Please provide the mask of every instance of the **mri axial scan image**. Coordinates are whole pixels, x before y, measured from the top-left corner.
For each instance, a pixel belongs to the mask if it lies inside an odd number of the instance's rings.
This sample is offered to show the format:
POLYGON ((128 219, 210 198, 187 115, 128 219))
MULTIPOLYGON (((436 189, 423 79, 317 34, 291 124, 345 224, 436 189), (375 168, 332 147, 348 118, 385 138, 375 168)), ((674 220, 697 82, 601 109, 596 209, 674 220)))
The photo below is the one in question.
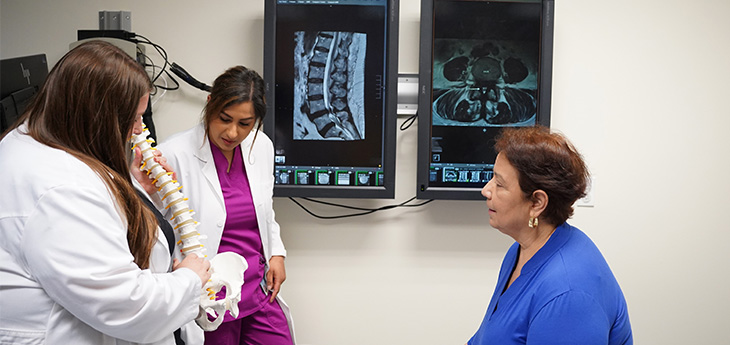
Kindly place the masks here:
POLYGON ((538 57, 519 42, 509 41, 460 39, 436 39, 434 43, 433 80, 434 97, 433 106, 433 125, 454 126, 517 126, 534 125, 536 116, 537 64, 538 57))

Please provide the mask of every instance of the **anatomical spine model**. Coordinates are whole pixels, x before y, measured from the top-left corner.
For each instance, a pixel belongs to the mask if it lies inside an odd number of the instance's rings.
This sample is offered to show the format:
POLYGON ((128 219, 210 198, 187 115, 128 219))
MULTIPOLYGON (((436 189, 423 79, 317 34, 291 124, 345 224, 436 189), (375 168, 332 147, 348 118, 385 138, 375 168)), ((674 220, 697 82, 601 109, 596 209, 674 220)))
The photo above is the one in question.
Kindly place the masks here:
MULTIPOLYGON (((133 135, 131 140, 134 146, 141 149, 143 162, 140 170, 145 171, 157 189, 160 197, 166 209, 170 209, 172 226, 179 234, 182 256, 194 254, 205 258, 205 249, 200 240, 205 238, 196 231, 197 223, 193 217, 193 212, 189 207, 184 196, 180 191, 182 187, 171 177, 172 173, 167 171, 154 160, 154 149, 151 145, 153 139, 148 139, 149 131, 145 128, 141 135, 133 135)), ((224 314, 228 310, 235 318, 238 314, 238 303, 241 297, 240 293, 243 282, 243 274, 248 265, 244 258, 237 253, 225 252, 216 255, 211 261, 211 279, 202 287, 200 302, 200 307, 203 311, 196 320, 197 324, 204 330, 209 331, 215 330, 223 321, 224 314), (224 285, 226 289, 226 296, 216 301, 216 295, 224 285), (214 319, 210 320, 209 315, 214 319)))

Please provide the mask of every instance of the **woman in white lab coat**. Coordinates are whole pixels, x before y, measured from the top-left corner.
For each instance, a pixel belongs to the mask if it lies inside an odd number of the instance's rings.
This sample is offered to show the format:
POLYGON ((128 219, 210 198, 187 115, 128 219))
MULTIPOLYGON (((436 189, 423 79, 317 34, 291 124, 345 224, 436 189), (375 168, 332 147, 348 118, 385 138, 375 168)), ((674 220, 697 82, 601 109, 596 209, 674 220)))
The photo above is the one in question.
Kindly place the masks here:
POLYGON ((271 140, 259 130, 266 111, 263 80, 258 73, 242 66, 235 66, 216 78, 204 110, 203 120, 200 125, 176 135, 161 143, 158 147, 176 173, 185 195, 199 222, 198 231, 206 237, 207 256, 212 257, 218 252, 231 251, 240 254, 247 260, 248 268, 245 273, 238 318, 234 318, 227 314, 221 326, 215 331, 205 333, 206 344, 265 344, 269 345, 292 344, 294 339, 289 310, 278 293, 285 278, 284 259, 286 252, 280 236, 280 228, 274 217, 273 202, 273 146, 271 140))
POLYGON ((150 82, 144 70, 124 52, 110 44, 98 41, 80 45, 65 55, 50 72, 45 83, 24 115, 0 140, 0 271, 0 344, 65 344, 84 345, 148 343, 174 345, 173 331, 197 317, 201 285, 209 278, 207 260, 191 256, 175 264, 170 274, 170 253, 153 214, 146 208, 133 188, 129 167, 129 138, 136 118, 143 113, 149 100, 150 82))

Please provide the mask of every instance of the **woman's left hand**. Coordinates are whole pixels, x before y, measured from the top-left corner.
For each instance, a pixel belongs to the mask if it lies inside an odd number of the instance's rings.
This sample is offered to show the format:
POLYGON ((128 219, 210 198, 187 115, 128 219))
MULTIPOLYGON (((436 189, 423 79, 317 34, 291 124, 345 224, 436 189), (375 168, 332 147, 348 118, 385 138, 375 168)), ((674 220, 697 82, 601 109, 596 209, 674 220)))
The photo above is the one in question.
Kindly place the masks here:
POLYGON ((270 303, 274 301, 280 290, 281 284, 285 281, 286 277, 284 258, 283 256, 272 256, 269 262, 269 270, 266 274, 267 289, 271 292, 270 303))

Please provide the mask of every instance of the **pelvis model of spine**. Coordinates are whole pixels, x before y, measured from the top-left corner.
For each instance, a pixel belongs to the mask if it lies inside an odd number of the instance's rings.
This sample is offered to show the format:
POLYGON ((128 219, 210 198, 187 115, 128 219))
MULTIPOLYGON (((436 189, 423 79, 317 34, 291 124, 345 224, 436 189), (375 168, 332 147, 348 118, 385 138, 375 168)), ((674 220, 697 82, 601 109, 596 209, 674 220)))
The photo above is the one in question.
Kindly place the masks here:
MULTIPOLYGON (((180 191, 182 187, 171 177, 172 173, 167 171, 154 160, 154 149, 151 145, 154 140, 148 139, 150 132, 145 128, 141 135, 133 135, 131 140, 134 146, 140 148, 143 156, 141 170, 145 171, 158 189, 158 193, 171 217, 172 225, 179 235, 181 250, 183 257, 192 254, 205 258, 205 249, 200 240, 205 238, 196 231, 197 223, 193 217, 194 213, 189 207, 184 196, 180 191)), ((225 252, 216 255, 211 261, 211 279, 202 287, 200 303, 201 312, 196 320, 197 324, 205 331, 214 331, 222 323, 226 310, 235 318, 238 314, 238 303, 241 298, 240 291, 244 282, 243 275, 248 266, 244 258, 239 253, 225 252), (225 285, 227 295, 220 300, 215 297, 225 285)))

